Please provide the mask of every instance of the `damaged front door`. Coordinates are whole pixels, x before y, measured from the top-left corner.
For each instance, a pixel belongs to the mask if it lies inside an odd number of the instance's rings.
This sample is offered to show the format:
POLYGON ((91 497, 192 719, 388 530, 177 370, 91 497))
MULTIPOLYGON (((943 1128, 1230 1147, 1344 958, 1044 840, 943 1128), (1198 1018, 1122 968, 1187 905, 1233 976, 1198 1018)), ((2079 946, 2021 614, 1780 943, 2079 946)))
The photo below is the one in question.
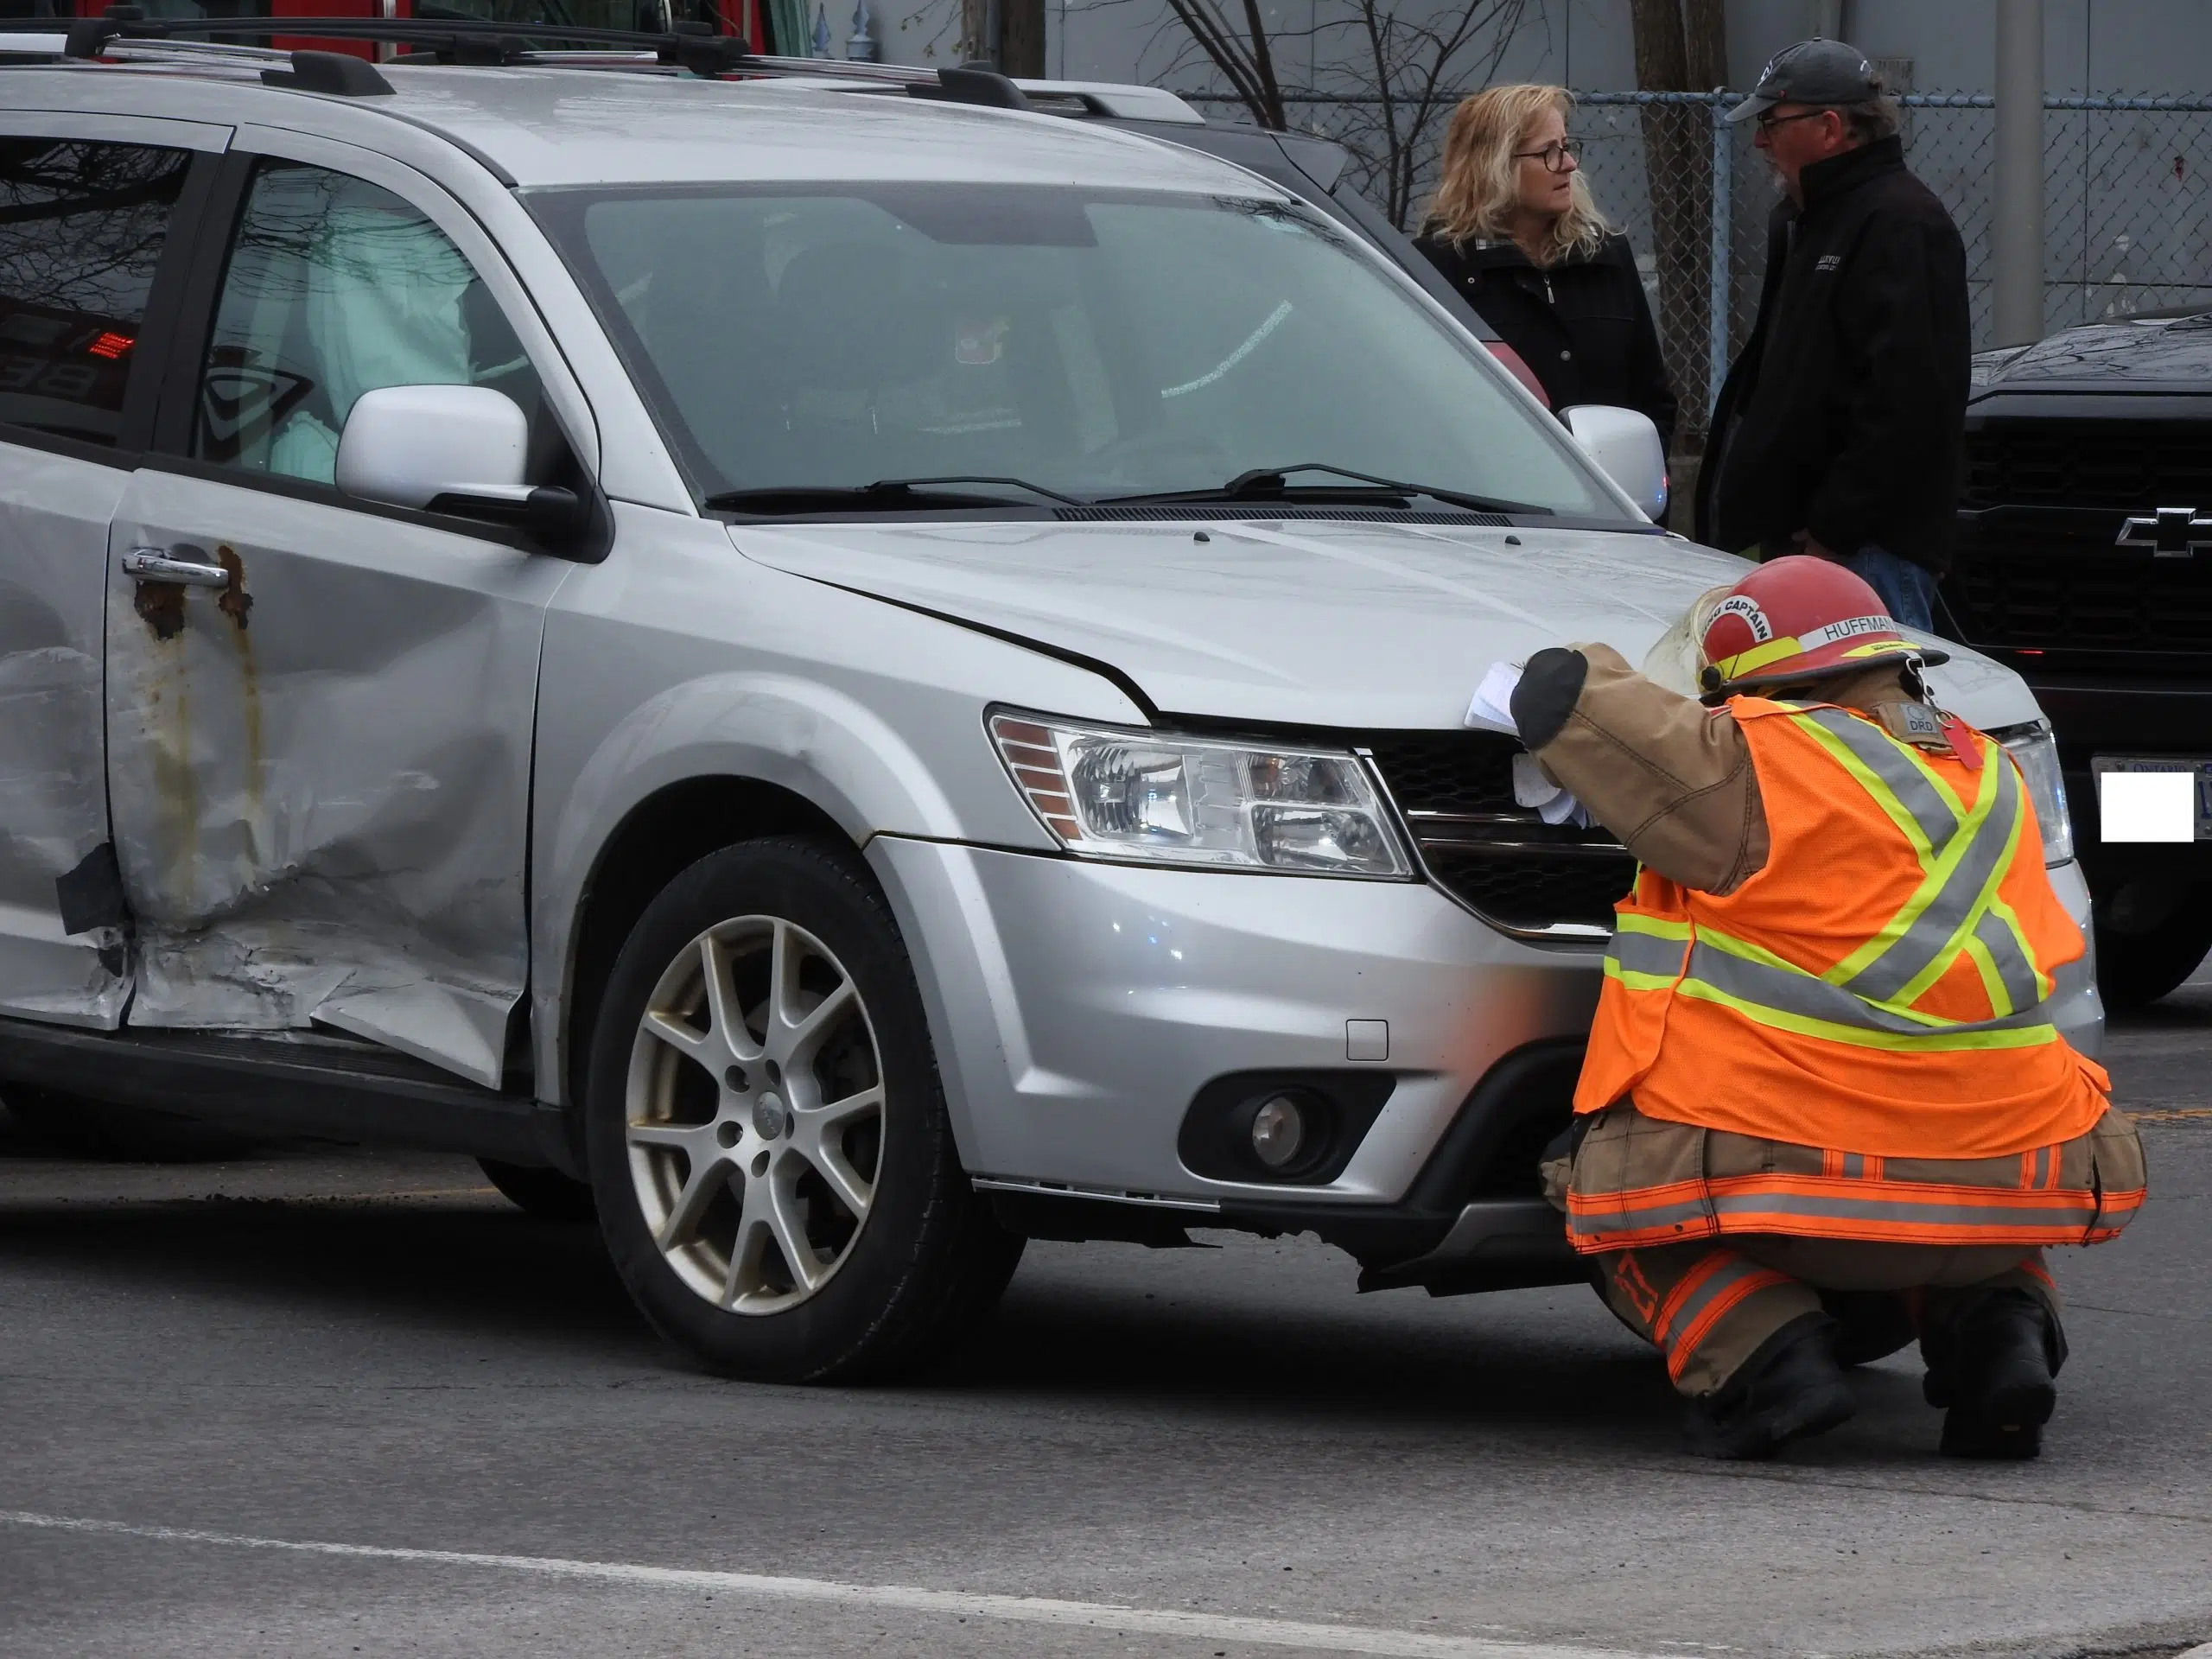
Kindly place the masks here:
POLYGON ((512 397, 530 419, 541 457, 560 448, 531 355, 455 235, 481 239, 442 193, 394 164, 365 157, 359 172, 267 156, 252 162, 188 412, 164 408, 160 428, 176 454, 150 455, 127 490, 111 535, 107 638, 110 794, 116 847, 135 919, 139 978, 130 1024, 266 1031, 323 1026, 396 1047, 492 1087, 503 1082, 511 1016, 527 980, 524 868, 531 751, 543 612, 567 566, 486 529, 353 500, 334 486, 335 451, 354 400, 380 386, 433 384, 489 385, 512 397))
POLYGON ((139 348, 161 289, 173 289, 184 249, 174 235, 188 176, 203 183, 213 156, 194 164, 194 149, 219 150, 226 130, 154 121, 10 111, 0 129, 0 1014, 108 1030, 118 1023, 130 990, 108 837, 102 754, 101 659, 105 553, 111 514, 130 481, 128 452, 140 443, 152 385, 139 348))

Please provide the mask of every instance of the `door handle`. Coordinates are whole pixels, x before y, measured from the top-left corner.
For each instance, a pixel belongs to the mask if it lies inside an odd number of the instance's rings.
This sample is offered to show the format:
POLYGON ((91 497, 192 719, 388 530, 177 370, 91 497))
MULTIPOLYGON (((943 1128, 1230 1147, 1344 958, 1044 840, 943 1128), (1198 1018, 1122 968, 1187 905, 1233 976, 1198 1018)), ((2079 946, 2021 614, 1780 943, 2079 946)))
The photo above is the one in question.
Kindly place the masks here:
MULTIPOLYGON (((124 573, 138 580, 171 582, 187 586, 224 588, 229 585, 232 575, 221 565, 204 558, 181 557, 159 548, 137 547, 127 550, 120 559, 124 573)), ((180 550, 198 554, 198 549, 180 550)))

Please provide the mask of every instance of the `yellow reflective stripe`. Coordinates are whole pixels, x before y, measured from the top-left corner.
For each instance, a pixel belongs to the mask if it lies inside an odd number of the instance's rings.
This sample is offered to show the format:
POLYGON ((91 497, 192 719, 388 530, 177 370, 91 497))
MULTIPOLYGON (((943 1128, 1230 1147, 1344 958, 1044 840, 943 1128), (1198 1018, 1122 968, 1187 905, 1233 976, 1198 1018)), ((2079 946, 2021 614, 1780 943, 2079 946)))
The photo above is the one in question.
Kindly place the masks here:
POLYGON ((1796 716, 1799 728, 1815 739, 1845 771, 1864 789, 1910 843, 1917 863, 1925 872, 1936 854, 1933 844, 1917 819, 1891 789, 1840 738, 1814 720, 1796 716))
MULTIPOLYGON (((2015 786, 2015 808, 2005 843, 1952 931, 1920 970, 1892 995, 1899 1002, 1916 1002, 1947 972, 1980 921, 2018 851, 2025 814, 2018 812, 2015 786)), ((1988 804, 1977 801, 1974 817, 1980 820, 1970 831, 1963 826, 1960 836, 1945 851, 1944 859, 1952 864, 1952 874, 1976 850, 1972 842, 1979 839, 1990 810, 1993 810, 2008 778, 1996 766, 1985 766, 1993 778, 1983 791, 1988 804)))
MULTIPOLYGON (((1807 649, 1800 636, 1772 639, 1731 657, 1717 659, 1713 664, 1726 680, 1734 680, 1791 656, 1803 653, 1807 649)), ((1838 654, 1843 659, 1855 659, 1896 652, 1911 648, 1893 639, 1869 641, 1849 647, 1838 654)))
MULTIPOLYGON (((1826 982, 1820 977, 1760 945, 1702 924, 1697 932, 1698 944, 1750 963, 1789 974, 1816 986, 1826 982)), ((1830 993, 1848 995, 1871 1010, 1936 1031, 1969 1022, 1953 1020, 1906 1006, 1877 1001, 1849 992, 1845 988, 1829 986, 1830 993)))
POLYGON ((1617 912, 1615 918, 1615 932, 1639 933, 1661 938, 1686 941, 1692 937, 1692 925, 1686 919, 1664 918, 1636 912, 1617 912))
POLYGON ((1661 991, 1673 988, 1681 982, 1678 976, 1670 974, 1653 974, 1623 968, 1618 962, 1609 957, 1602 963, 1604 976, 1616 981, 1629 991, 1661 991))
MULTIPOLYGON (((1877 728, 1881 735, 1895 745, 1901 759, 1912 766, 1957 814, 1963 817, 1967 808, 1951 780, 1932 764, 1917 747, 1890 737, 1885 728, 1877 728)), ((1992 740, 1976 734, 1984 747, 1985 770, 1992 751, 2002 753, 2001 747, 1992 740)))
POLYGON ((1775 1009, 1731 995, 1707 982, 1688 978, 1671 982, 1676 995, 1724 1006, 1760 1026, 1847 1046, 1897 1052, 1940 1052, 2010 1050, 2043 1046, 2057 1039, 2056 1027, 2047 1023, 1993 1030, 1965 1031, 1931 1030, 1924 1033, 1898 1033, 1852 1027, 1775 1009))
POLYGON ((1802 649, 1799 639, 1793 636, 1770 640, 1732 657, 1719 659, 1712 665, 1719 670, 1724 680, 1732 680, 1752 672, 1770 664, 1799 653, 1802 649))
POLYGON ((1964 952, 1974 967, 1993 1012, 2000 1017, 2015 1012, 2013 1001, 1988 948, 1979 938, 1970 936, 1965 943, 1964 952))
MULTIPOLYGON (((1996 775, 1986 767, 1985 783, 1976 802, 1944 847, 1922 863, 1926 873, 1921 884, 1895 916, 1862 945, 1821 976, 1832 983, 1846 983, 1870 966, 1907 935, 1926 911, 1941 897, 1952 875, 1970 851, 1997 798, 1996 775)), ((1914 999, 1901 993, 1894 1000, 1906 1002, 1914 999)), ((1899 803, 1891 816, 1904 815, 1899 803)), ((1884 802, 1885 812, 1891 810, 1888 800, 1884 802)))
POLYGON ((2054 995, 2056 988, 2055 977, 2046 970, 2030 943, 2027 933, 2016 912, 2000 897, 1992 897, 1989 912, 2012 935, 2037 982, 2039 1001, 2054 995))

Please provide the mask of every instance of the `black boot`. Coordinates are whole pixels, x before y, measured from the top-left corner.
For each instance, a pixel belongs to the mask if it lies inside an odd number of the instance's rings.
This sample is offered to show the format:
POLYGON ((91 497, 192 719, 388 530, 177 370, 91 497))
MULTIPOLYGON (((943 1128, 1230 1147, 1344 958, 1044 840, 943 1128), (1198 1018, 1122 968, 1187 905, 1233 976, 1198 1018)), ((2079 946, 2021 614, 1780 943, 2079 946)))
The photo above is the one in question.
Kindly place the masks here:
POLYGON ((1747 1460, 1770 1457, 1784 1442, 1830 1430, 1852 1416, 1857 1408, 1833 1353, 1834 1322, 1823 1315, 1808 1313, 1777 1332, 1723 1389, 1707 1397, 1693 1401, 1685 1433, 1689 1449, 1700 1455, 1720 1459, 1747 1460))
POLYGON ((2006 1288, 1978 1299, 1956 1313, 1938 1349, 1942 1363, 1931 1365, 1923 1388, 1929 1403, 1948 1408, 1939 1448, 1944 1455, 1985 1459, 2027 1459, 2039 1456, 2043 1425, 2052 1416, 2056 1396, 2054 1376, 2063 1356, 2063 1340, 2044 1303, 2025 1290, 2006 1288))

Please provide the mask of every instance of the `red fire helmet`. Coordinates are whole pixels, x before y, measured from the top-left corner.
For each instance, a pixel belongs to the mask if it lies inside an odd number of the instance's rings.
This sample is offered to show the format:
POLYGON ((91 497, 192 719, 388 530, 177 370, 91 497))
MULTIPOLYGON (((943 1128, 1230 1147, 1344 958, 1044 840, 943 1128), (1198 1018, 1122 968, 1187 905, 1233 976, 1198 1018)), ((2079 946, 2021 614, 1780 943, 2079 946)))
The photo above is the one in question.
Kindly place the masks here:
POLYGON ((1834 561, 1808 555, 1789 555, 1764 563, 1730 589, 1707 618, 1700 642, 1702 693, 1711 701, 1751 689, 1787 683, 1890 662, 1942 663, 1948 653, 1910 641, 1902 635, 1874 589, 1858 575, 1834 561))

